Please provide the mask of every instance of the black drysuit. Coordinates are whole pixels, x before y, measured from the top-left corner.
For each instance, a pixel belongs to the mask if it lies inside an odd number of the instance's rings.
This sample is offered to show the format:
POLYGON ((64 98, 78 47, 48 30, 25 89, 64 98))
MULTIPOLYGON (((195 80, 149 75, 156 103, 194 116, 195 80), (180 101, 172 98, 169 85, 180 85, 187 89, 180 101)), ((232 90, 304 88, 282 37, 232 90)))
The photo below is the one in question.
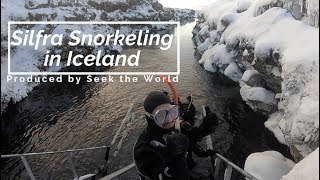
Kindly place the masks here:
POLYGON ((171 180, 189 180, 189 175, 187 167, 186 159, 185 154, 175 154, 171 152, 175 151, 164 146, 166 142, 163 138, 164 135, 173 133, 174 129, 167 130, 159 128, 151 119, 147 118, 148 124, 146 128, 139 137, 139 138, 134 147, 134 158, 136 166, 142 179, 147 179, 158 180, 160 175, 164 180, 170 179, 171 180))

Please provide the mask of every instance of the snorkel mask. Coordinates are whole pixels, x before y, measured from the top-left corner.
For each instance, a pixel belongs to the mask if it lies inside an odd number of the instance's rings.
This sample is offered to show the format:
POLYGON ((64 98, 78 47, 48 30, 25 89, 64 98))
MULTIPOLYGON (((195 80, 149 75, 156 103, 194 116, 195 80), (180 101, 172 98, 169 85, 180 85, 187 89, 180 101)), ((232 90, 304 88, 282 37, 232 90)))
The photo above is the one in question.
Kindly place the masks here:
POLYGON ((155 109, 154 110, 152 114, 151 114, 147 112, 145 114, 150 118, 155 121, 156 124, 160 127, 164 129, 168 129, 172 127, 176 122, 178 118, 179 120, 179 114, 180 110, 179 106, 175 105, 167 104, 163 104, 161 105, 160 105, 155 109))

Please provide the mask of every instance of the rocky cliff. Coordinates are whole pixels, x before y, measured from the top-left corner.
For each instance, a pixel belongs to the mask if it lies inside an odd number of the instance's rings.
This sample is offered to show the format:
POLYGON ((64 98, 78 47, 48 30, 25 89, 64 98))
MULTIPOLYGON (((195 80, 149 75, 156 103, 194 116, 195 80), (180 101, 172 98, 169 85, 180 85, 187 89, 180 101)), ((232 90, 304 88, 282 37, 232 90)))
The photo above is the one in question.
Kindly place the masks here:
POLYGON ((318 23, 319 1, 273 0, 218 0, 205 9, 202 16, 193 30, 194 39, 198 52, 203 55, 199 62, 203 64, 206 70, 221 73, 240 84, 241 88, 240 93, 242 97, 252 109, 269 116, 265 126, 272 131, 279 141, 289 146, 297 161, 308 155, 319 146, 319 51, 319 32, 318 23))

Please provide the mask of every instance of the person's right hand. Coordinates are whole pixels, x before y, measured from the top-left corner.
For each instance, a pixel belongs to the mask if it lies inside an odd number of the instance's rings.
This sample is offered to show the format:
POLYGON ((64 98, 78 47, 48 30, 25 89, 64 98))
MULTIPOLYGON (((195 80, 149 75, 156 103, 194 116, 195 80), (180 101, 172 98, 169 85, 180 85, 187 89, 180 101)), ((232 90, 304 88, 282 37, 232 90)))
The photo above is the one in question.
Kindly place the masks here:
POLYGON ((219 152, 212 150, 210 149, 206 151, 207 156, 213 156, 217 153, 219 152))
POLYGON ((210 108, 207 105, 205 108, 206 112, 206 116, 203 119, 203 124, 205 124, 207 126, 215 126, 219 124, 219 121, 217 115, 215 113, 211 112, 210 108))

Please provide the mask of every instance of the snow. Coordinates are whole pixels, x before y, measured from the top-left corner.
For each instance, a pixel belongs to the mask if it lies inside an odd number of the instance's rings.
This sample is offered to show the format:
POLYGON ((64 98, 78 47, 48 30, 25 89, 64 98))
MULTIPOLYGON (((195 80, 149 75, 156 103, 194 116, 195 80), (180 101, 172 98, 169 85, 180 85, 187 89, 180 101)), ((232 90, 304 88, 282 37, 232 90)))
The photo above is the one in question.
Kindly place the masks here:
POLYGON ((277 102, 275 99, 275 93, 273 93, 273 92, 261 87, 251 87, 247 85, 241 86, 240 93, 242 97, 245 101, 252 101, 263 102, 269 104, 277 104, 277 102))
POLYGON ((301 179, 308 180, 319 180, 319 148, 318 148, 300 162, 296 164, 291 160, 286 158, 278 152, 274 151, 270 151, 260 152, 254 153, 248 156, 246 160, 244 169, 246 171, 260 180, 303 180, 301 179))
POLYGON ((218 0, 213 3, 205 8, 203 11, 205 14, 208 24, 211 25, 214 23, 218 25, 218 27, 221 23, 220 19, 221 20, 226 14, 236 13, 236 5, 235 5, 233 0, 227 0, 221 1, 223 0, 218 0))
POLYGON ((1 22, 2 26, 1 27, 1 34, 6 34, 8 29, 8 21, 11 20, 15 20, 24 19, 27 17, 28 13, 27 9, 24 8, 25 2, 26 1, 16 0, 2 0, 1 3, 1 22))
POLYGON ((244 72, 242 77, 241 80, 245 82, 248 82, 252 76, 259 74, 259 72, 253 69, 254 70, 248 70, 244 72))
POLYGON ((244 170, 260 180, 279 180, 285 175, 294 167, 295 163, 292 161, 286 158, 280 153, 276 151, 266 151, 264 152, 254 153, 248 156, 246 160, 244 170))
POLYGON ((242 12, 248 9, 250 6, 252 2, 251 0, 240 0, 239 2, 238 0, 237 8, 236 6, 237 12, 242 12))
POLYGON ((201 53, 202 51, 202 53, 206 51, 209 47, 210 43, 210 39, 209 38, 204 41, 206 42, 204 42, 197 47, 198 51, 201 53))
POLYGON ((48 2, 48 0, 28 0, 32 2, 36 5, 36 6, 44 4, 47 4, 48 2))
POLYGON ((231 55, 227 52, 226 47, 225 45, 221 44, 217 44, 217 45, 213 47, 206 51, 205 52, 202 57, 199 61, 199 63, 204 65, 204 67, 207 71, 216 72, 221 72, 225 75, 227 76, 234 81, 237 82, 241 79, 242 75, 242 73, 237 64, 233 60, 231 55), (224 70, 223 67, 227 67, 224 70))
POLYGON ((265 122, 265 127, 269 128, 267 129, 272 129, 272 131, 274 135, 278 140, 281 143, 286 144, 286 140, 284 135, 280 127, 281 127, 280 124, 284 124, 279 122, 284 122, 284 119, 282 119, 282 115, 278 112, 277 112, 270 115, 268 121, 265 122))
POLYGON ((241 78, 243 74, 237 64, 238 63, 230 63, 226 69, 225 68, 224 75, 226 75, 228 77, 232 80, 236 82, 240 82, 239 81, 241 78))
POLYGON ((319 148, 317 148, 317 149, 300 162, 293 167, 293 168, 287 175, 283 176, 281 180, 318 180, 319 178, 319 148))
MULTIPOLYGON (((244 73, 243 80, 239 82, 242 87, 240 91, 243 99, 249 103, 252 108, 258 110, 257 105, 254 101, 269 103, 278 107, 278 111, 271 115, 265 124, 267 128, 273 132, 280 142, 290 146, 294 146, 303 157, 305 157, 318 147, 319 133, 319 30, 318 25, 309 21, 300 21, 296 19, 297 12, 296 5, 306 3, 307 10, 307 19, 311 17, 310 12, 314 18, 319 18, 319 1, 311 0, 304 1, 296 0, 291 1, 283 0, 253 0, 249 2, 244 0, 215 0, 213 3, 203 10, 205 19, 204 23, 199 22, 198 27, 202 27, 194 38, 198 41, 202 38, 204 43, 198 47, 201 51, 205 50, 200 61, 208 71, 225 73, 228 65, 235 62, 245 71, 254 67, 262 76, 265 80, 283 80, 275 83, 281 83, 281 97, 279 103, 275 99, 275 94, 280 92, 273 92, 267 87, 251 87, 242 83, 251 76, 253 71, 244 73), (246 10, 237 14, 237 8, 244 6, 246 10), (253 59, 249 63, 250 52, 253 52, 253 59), (228 63, 223 64, 221 60, 228 60, 228 63), (282 6, 282 3, 284 8, 274 6, 282 6)), ((303 12, 303 8, 297 10, 303 12)))

